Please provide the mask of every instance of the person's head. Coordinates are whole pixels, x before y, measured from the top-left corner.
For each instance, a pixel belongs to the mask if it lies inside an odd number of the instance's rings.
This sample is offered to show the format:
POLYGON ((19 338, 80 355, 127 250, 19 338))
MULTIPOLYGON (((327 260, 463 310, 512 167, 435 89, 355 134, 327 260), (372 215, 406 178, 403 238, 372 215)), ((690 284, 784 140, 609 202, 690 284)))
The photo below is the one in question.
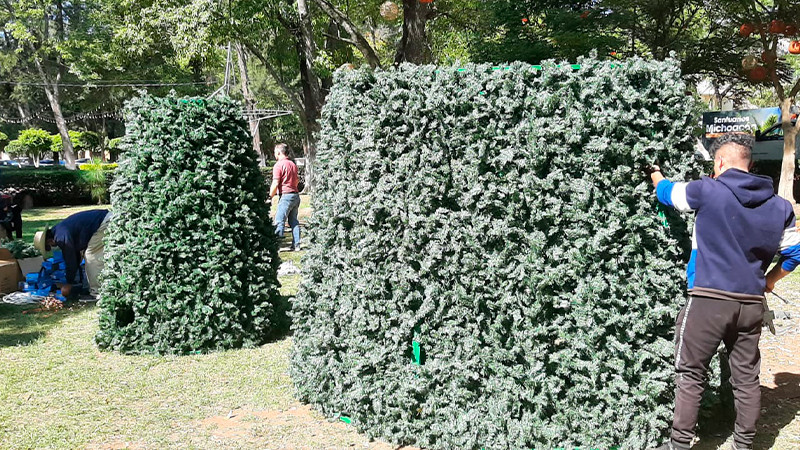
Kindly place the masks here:
POLYGON ((40 251, 42 255, 51 250, 51 249, 55 244, 54 235, 52 231, 49 227, 45 227, 45 229, 36 233, 34 237, 34 247, 40 251))
POLYGON ((274 155, 277 160, 288 158, 290 157, 290 150, 288 145, 284 143, 280 143, 275 146, 274 151, 274 155))
POLYGON ((714 176, 718 177, 728 169, 735 168, 744 171, 749 171, 752 163, 752 149, 755 141, 752 135, 744 133, 726 133, 717 139, 711 147, 711 152, 714 157, 714 176))

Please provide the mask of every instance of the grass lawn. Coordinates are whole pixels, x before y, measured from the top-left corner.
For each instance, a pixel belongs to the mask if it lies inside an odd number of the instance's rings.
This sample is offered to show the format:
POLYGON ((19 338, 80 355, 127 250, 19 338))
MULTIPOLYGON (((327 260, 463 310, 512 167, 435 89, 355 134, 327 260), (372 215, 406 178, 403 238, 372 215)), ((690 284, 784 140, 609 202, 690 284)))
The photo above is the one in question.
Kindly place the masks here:
MULTIPOLYGON (((49 313, 24 314, 25 308, 0 303, 0 449, 57 448, 265 448, 282 443, 294 448, 345 448, 368 441, 342 424, 333 424, 293 400, 288 370, 291 339, 287 338, 258 348, 181 357, 131 356, 99 351, 92 341, 97 329, 97 307, 90 305, 49 313)), ((68 215, 96 207, 41 208, 24 211, 24 238, 30 242, 34 233, 46 224, 53 225, 68 215)), ((292 295, 296 292, 299 275, 281 278, 283 295, 292 295)), ((299 266, 304 251, 280 254, 299 266)), ((369 448, 380 448, 381 443, 371 443, 369 448)), ((307 197, 302 206, 309 207, 307 197)))
MULTIPOLYGON (((51 313, 23 314, 26 308, 0 304, 0 449, 84 448, 99 449, 134 449, 195 448, 204 449, 259 448, 320 449, 365 448, 385 450, 396 448, 381 442, 373 442, 342 423, 329 422, 294 399, 287 371, 292 342, 290 337, 256 348, 180 357, 128 356, 98 350, 92 341, 97 329, 97 307, 83 306, 51 313)), ((797 332, 761 339, 764 356, 762 379, 765 394, 764 411, 756 448, 800 449, 800 366, 800 339, 797 332)), ((87 208, 43 208, 25 212, 26 239, 30 240, 35 229, 76 212, 87 208)), ((800 303, 800 273, 779 284, 781 294, 800 303)), ((701 437, 698 449, 717 449, 730 435, 729 431, 701 437)), ((283 295, 295 294, 299 276, 281 278, 283 295)), ((281 258, 301 267, 303 252, 281 253, 281 258)), ((797 329, 797 319, 790 323, 797 329)))
POLYGON ((46 225, 51 227, 68 216, 75 213, 95 209, 110 209, 110 205, 93 205, 91 206, 71 206, 51 208, 35 208, 23 211, 23 239, 27 242, 33 243, 33 238, 36 232, 42 230, 46 225))

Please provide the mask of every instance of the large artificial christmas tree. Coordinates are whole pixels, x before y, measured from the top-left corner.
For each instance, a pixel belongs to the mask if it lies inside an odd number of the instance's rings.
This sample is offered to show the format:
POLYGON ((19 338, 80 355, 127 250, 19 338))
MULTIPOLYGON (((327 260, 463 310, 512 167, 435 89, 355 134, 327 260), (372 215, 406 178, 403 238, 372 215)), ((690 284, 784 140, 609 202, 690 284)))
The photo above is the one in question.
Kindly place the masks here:
POLYGON ((571 64, 445 67, 402 66, 393 71, 339 71, 324 111, 319 149, 319 183, 309 227, 311 245, 304 261, 304 278, 292 311, 295 340, 292 373, 301 399, 316 405, 329 417, 342 417, 371 435, 430 448, 499 449, 574 447, 643 449, 660 441, 670 425, 673 390, 673 326, 685 293, 685 264, 690 247, 687 219, 658 207, 650 180, 639 169, 657 160, 673 180, 693 177, 693 99, 688 96, 675 61, 655 62, 633 59, 617 65, 590 57, 571 64))
POLYGON ((281 321, 278 316, 277 243, 269 218, 268 192, 250 144, 250 137, 238 103, 227 99, 191 99, 143 97, 131 101, 127 104, 125 150, 110 191, 114 216, 106 234, 105 265, 100 303, 100 330, 96 338, 98 346, 128 353, 185 353, 263 344, 281 321))

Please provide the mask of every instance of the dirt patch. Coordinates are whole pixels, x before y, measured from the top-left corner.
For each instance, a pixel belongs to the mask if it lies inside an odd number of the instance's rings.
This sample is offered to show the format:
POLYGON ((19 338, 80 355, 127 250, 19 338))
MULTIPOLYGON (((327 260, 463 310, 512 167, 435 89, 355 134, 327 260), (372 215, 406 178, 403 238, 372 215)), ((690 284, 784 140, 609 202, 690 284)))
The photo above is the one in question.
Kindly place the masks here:
POLYGON ((414 447, 399 447, 379 441, 370 441, 368 437, 358 433, 355 428, 342 422, 329 422, 307 405, 296 404, 284 410, 269 410, 257 411, 245 409, 235 409, 224 415, 210 417, 200 421, 200 425, 206 429, 218 444, 237 446, 252 442, 259 442, 262 448, 289 449, 325 449, 354 448, 378 450, 419 450, 414 447))

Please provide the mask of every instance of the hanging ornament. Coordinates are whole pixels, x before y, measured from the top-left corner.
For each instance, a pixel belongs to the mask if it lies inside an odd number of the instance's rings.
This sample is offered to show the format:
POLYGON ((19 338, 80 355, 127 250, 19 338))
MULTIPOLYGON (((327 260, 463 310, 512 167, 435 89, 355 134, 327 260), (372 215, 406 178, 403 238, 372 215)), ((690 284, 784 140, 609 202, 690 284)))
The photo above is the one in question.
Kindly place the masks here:
POLYGON ((791 41, 788 49, 789 53, 797 55, 798 54, 800 54, 800 41, 791 41))
POLYGON ((384 19, 388 21, 392 21, 396 20, 399 16, 399 9, 398 5, 391 1, 387 1, 380 5, 380 14, 384 19))
POLYGON ((746 24, 741 25, 739 32, 740 36, 745 37, 745 38, 750 36, 754 31, 754 29, 753 25, 749 23, 744 23, 746 24))
POLYGON ((433 3, 433 0, 419 0, 420 3, 427 4, 433 3))
POLYGON ((742 68, 746 71, 748 71, 752 69, 757 66, 758 62, 756 57, 753 55, 747 55, 742 61, 742 68))
POLYGON ((590 16, 590 12, 589 10, 584 10, 580 16, 581 19, 586 19, 590 16))
POLYGON ((527 18, 522 18, 522 21, 523 25, 527 25, 529 21, 529 19, 527 18))
POLYGON ((759 82, 765 80, 767 76, 767 71, 765 67, 761 66, 756 66, 751 70, 749 74, 749 78, 753 81, 759 82))
POLYGON ((773 34, 781 34, 785 32, 786 26, 784 22, 780 20, 773 20, 770 24, 769 28, 769 32, 773 34))

